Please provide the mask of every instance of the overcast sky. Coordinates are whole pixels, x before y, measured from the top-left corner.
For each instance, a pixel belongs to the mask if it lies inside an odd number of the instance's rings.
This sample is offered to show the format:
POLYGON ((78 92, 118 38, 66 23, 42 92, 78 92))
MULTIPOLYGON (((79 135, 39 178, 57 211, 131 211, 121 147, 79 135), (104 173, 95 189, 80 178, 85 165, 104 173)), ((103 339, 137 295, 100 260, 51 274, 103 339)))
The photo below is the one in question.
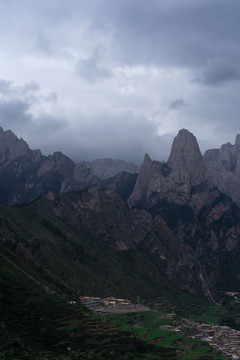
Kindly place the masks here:
POLYGON ((233 142, 240 129, 240 0, 34 0, 0 0, 0 124, 5 130, 10 129, 26 140, 31 148, 40 148, 45 155, 58 149, 76 161, 107 157, 126 159, 136 162, 141 162, 146 151, 154 160, 167 160, 173 138, 181 128, 186 128, 196 135, 203 153, 208 148, 219 147, 222 143, 233 142))

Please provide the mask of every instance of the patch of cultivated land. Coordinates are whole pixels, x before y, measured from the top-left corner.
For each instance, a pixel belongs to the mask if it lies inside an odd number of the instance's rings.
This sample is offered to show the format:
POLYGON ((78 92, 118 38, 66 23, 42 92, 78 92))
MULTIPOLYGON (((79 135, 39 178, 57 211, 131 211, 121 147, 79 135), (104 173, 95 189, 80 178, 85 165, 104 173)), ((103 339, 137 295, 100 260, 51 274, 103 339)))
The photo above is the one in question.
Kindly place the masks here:
POLYGON ((172 314, 166 314, 156 311, 149 311, 140 314, 140 319, 137 319, 137 315, 129 313, 127 314, 111 314, 105 319, 111 319, 113 324, 119 326, 122 330, 131 332, 134 331, 138 337, 142 338, 146 341, 154 344, 160 347, 164 347, 170 349, 174 349, 178 355, 179 359, 189 360, 200 359, 208 360, 226 359, 223 355, 210 346, 205 342, 191 337, 191 329, 186 327, 184 331, 176 327, 174 328, 171 324, 173 320, 172 314), (140 326, 136 326, 137 323, 140 326))
MULTIPOLYGON (((132 304, 128 299, 104 298, 106 299, 87 297, 80 300, 90 309, 97 313, 101 314, 103 321, 109 320, 120 328, 125 331, 134 332, 139 337, 152 344, 170 349, 173 348, 181 359, 240 359, 240 331, 237 330, 239 321, 239 313, 240 307, 235 298, 237 294, 225 293, 227 296, 224 306, 214 305, 210 305, 200 301, 196 302, 195 306, 189 303, 191 299, 185 298, 186 302, 183 306, 178 307, 165 299, 158 298, 149 302, 150 306, 144 306, 141 304, 132 304), (184 318, 187 314, 191 321, 184 318), (236 327, 236 330, 230 327, 236 327)), ((179 306, 181 300, 181 296, 177 301, 179 306)))
POLYGON ((201 340, 208 343, 212 347, 221 352, 228 357, 232 359, 240 359, 240 332, 227 326, 212 325, 203 323, 198 323, 184 319, 175 325, 177 326, 171 326, 169 329, 176 331, 179 331, 183 333, 188 329, 193 329, 194 333, 190 338, 201 340))

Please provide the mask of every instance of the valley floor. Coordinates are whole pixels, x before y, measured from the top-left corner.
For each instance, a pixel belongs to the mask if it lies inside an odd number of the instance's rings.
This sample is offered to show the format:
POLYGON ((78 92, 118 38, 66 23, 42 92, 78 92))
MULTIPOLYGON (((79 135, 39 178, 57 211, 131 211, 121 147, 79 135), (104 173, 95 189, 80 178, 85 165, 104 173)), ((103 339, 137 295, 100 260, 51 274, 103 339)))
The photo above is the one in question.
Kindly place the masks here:
POLYGON ((180 332, 184 332, 188 329, 194 329, 194 334, 189 337, 200 340, 208 343, 212 347, 221 352, 226 356, 234 360, 240 359, 240 332, 227 326, 210 325, 210 324, 194 322, 186 319, 182 319, 181 321, 176 323, 175 326, 159 327, 162 329, 180 332))
MULTIPOLYGON (((131 316, 131 313, 140 313, 149 312, 149 316, 157 318, 165 325, 160 325, 159 322, 157 327, 154 327, 154 331, 164 331, 167 337, 171 333, 174 339, 174 346, 177 346, 178 340, 180 346, 184 348, 182 341, 177 335, 194 339, 201 342, 203 348, 206 343, 213 349, 223 354, 227 358, 234 360, 240 359, 240 332, 227 326, 222 326, 203 323, 188 320, 183 318, 175 320, 175 312, 167 313, 161 315, 157 310, 151 311, 149 307, 138 304, 132 304, 128 299, 105 298, 105 299, 98 297, 81 297, 80 300, 85 306, 97 314, 104 315, 111 314, 120 316, 126 314, 126 316, 131 316)), ((144 321, 138 326, 135 318, 137 315, 133 318, 128 318, 127 324, 134 324, 139 327, 140 334, 147 338, 151 337, 151 331, 144 335, 144 321)), ((165 336, 157 336, 156 340, 152 339, 155 342, 161 340, 162 342, 165 336)), ((114 317, 116 324, 120 325, 122 320, 114 317)), ((207 358, 210 358, 208 353, 207 358)), ((168 346, 172 346, 169 343, 168 346)))

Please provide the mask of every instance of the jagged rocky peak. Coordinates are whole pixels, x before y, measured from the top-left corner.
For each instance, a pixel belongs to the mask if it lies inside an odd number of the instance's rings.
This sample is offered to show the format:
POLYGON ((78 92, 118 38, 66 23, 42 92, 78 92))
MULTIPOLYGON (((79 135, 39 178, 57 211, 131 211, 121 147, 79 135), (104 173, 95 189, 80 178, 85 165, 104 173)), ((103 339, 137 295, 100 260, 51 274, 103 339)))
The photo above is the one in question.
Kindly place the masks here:
POLYGON ((201 161, 202 157, 196 138, 192 133, 185 129, 181 129, 178 133, 173 142, 170 155, 168 161, 169 163, 174 164, 177 162, 182 161, 186 162, 191 163, 193 159, 197 159, 201 161))
POLYGON ((53 155, 48 155, 47 157, 43 157, 41 166, 38 171, 37 175, 39 178, 54 171, 57 171, 62 174, 64 178, 68 177, 72 175, 75 164, 72 160, 63 154, 59 151, 58 152, 54 152, 53 155))
POLYGON ((205 162, 212 181, 220 190, 232 198, 232 200, 240 206, 240 135, 237 135, 234 145, 229 142, 222 145, 219 149, 215 149, 207 150, 204 155, 205 162))
POLYGON ((145 153, 143 164, 147 165, 145 164, 151 164, 152 162, 152 160, 151 159, 147 153, 145 153))
POLYGON ((235 140, 235 146, 240 146, 240 134, 237 134, 235 140))
POLYGON ((145 206, 148 208, 152 208, 157 206, 158 202, 164 199, 170 203, 186 204, 191 197, 191 191, 193 187, 207 183, 208 177, 206 167, 195 136, 187 130, 182 129, 174 139, 169 159, 167 163, 155 161, 152 161, 146 153, 144 161, 140 168, 138 178, 133 193, 129 199, 128 204, 131 206, 145 206))
POLYGON ((6 130, 5 132, 1 126, 0 128, 0 163, 4 163, 6 161, 11 161, 19 157, 25 156, 29 151, 29 148, 27 144, 22 138, 20 139, 10 130, 6 130))
POLYGON ((139 174, 135 185, 134 190, 128 201, 128 203, 130 206, 138 204, 141 205, 146 204, 147 200, 147 195, 149 187, 150 182, 153 174, 152 173, 152 166, 153 162, 150 158, 148 154, 146 153, 144 157, 144 160, 140 167, 139 172, 139 174))
POLYGON ((196 137, 192 133, 185 129, 182 129, 174 139, 170 155, 168 160, 168 164, 172 170, 172 176, 177 183, 188 181, 191 187, 200 184, 206 180, 206 170, 202 154, 201 154, 196 137))

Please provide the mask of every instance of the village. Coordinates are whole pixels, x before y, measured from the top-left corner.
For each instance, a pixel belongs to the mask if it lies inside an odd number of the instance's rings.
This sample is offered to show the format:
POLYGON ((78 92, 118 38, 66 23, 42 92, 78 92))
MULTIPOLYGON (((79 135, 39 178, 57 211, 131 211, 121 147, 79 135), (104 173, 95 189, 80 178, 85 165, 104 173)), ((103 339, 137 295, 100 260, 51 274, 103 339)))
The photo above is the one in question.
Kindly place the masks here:
MULTIPOLYGON (((160 329, 168 331, 173 331, 181 333, 185 333, 188 329, 193 330, 193 333, 188 335, 191 338, 200 340, 208 343, 212 347, 223 354, 230 359, 235 360, 240 360, 240 332, 227 326, 210 325, 210 324, 196 322, 185 319, 173 320, 173 325, 168 325, 160 326, 160 329)), ((133 304, 127 299, 120 299, 112 297, 105 298, 95 297, 81 297, 80 299, 81 303, 91 310, 100 315, 103 315, 109 313, 136 313, 148 311, 151 309, 139 303, 133 304)), ((162 315, 164 317, 175 318, 175 312, 162 315)))
POLYGON ((160 327, 161 329, 170 331, 183 332, 183 333, 188 329, 193 329, 195 333, 188 336, 208 343, 212 347, 221 352, 226 356, 233 360, 237 360, 240 359, 240 332, 227 326, 221 326, 195 322, 183 318, 180 322, 175 322, 175 325, 171 326, 168 325, 160 327))

